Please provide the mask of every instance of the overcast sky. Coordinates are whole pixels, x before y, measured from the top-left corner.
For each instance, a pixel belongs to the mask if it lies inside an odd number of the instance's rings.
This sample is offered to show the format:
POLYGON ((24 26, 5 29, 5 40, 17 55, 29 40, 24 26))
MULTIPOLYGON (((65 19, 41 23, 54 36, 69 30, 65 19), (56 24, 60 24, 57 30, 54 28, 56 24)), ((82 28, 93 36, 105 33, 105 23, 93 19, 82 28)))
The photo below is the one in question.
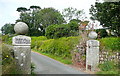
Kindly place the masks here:
POLYGON ((19 13, 15 10, 19 7, 24 7, 28 8, 32 5, 36 5, 42 7, 40 8, 48 7, 52 7, 60 11, 61 11, 65 8, 71 7, 76 8, 79 10, 85 9, 84 10, 84 11, 88 17, 90 16, 89 13, 89 9, 91 5, 95 3, 96 0, 0 0, 0 29, 4 24, 9 23, 15 23, 15 20, 19 18, 19 13))

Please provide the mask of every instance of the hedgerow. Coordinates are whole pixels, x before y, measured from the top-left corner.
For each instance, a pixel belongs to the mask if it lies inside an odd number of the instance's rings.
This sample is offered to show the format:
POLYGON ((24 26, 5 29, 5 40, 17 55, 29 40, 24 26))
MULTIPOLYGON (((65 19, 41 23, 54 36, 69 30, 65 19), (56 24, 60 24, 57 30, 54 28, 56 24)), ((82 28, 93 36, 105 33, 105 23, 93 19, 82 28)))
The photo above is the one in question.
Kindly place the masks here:
POLYGON ((108 51, 112 51, 110 50, 115 51, 120 51, 120 37, 105 37, 107 38, 103 38, 99 40, 100 42, 100 47, 101 49, 104 48, 108 51))
POLYGON ((74 48, 76 44, 78 44, 80 37, 61 37, 63 38, 55 39, 41 40, 37 40, 37 38, 32 40, 32 43, 35 45, 32 45, 32 48, 36 49, 45 53, 54 54, 52 55, 58 56, 64 58, 71 58, 71 50, 74 48))

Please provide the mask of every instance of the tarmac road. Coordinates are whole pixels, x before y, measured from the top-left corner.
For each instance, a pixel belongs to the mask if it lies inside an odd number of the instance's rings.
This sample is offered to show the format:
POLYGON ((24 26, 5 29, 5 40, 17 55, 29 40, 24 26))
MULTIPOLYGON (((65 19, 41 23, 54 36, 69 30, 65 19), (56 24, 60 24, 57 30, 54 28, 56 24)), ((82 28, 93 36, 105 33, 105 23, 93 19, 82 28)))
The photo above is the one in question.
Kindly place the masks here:
POLYGON ((35 65, 36 69, 33 71, 37 74, 87 74, 76 69, 64 64, 57 61, 48 57, 35 52, 31 52, 31 57, 32 61, 35 65))

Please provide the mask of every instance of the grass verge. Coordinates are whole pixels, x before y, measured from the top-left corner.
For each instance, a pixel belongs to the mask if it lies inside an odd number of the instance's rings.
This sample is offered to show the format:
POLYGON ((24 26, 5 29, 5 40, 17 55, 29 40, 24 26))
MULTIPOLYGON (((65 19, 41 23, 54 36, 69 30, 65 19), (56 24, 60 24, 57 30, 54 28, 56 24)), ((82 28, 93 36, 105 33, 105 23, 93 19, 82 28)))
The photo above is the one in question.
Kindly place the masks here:
POLYGON ((43 55, 47 56, 60 62, 66 64, 72 64, 72 63, 71 59, 64 59, 61 57, 56 56, 51 54, 45 53, 42 52, 34 49, 32 49, 32 51, 37 52, 43 55))

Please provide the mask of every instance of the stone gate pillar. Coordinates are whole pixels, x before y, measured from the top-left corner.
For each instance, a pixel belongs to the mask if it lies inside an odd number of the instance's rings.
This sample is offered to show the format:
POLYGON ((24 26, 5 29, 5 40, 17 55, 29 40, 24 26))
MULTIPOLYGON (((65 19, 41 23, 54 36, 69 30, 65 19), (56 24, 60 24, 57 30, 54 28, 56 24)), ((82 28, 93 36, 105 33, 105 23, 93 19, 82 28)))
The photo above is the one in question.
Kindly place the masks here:
POLYGON ((21 22, 18 22, 14 27, 15 32, 18 34, 21 34, 12 38, 12 43, 14 51, 14 54, 15 56, 17 69, 15 70, 19 70, 17 71, 21 73, 19 74, 31 74, 31 45, 30 47, 31 43, 31 38, 27 36, 23 35, 26 34, 28 31, 28 27, 25 23, 21 22))
POLYGON ((97 39, 97 33, 93 31, 92 30, 89 34, 89 38, 91 38, 91 40, 88 40, 86 43, 87 47, 86 48, 86 70, 90 69, 91 71, 95 71, 96 68, 99 62, 99 41, 98 40, 94 40, 96 37, 97 39))

